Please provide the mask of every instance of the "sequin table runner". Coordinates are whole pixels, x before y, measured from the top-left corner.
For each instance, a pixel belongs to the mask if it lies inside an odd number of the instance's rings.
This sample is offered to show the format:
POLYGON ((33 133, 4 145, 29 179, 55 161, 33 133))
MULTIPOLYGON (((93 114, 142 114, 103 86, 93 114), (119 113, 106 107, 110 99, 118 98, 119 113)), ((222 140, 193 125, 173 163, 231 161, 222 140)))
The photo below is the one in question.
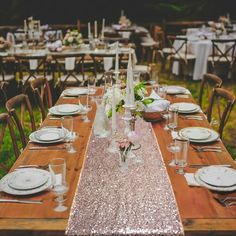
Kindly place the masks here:
POLYGON ((130 160, 128 172, 121 172, 119 168, 119 160, 118 155, 111 154, 107 151, 108 143, 108 139, 97 139, 92 134, 88 145, 87 154, 83 170, 73 203, 66 233, 69 235, 172 235, 184 235, 183 229, 174 195, 168 175, 161 154, 160 150, 153 133, 151 125, 139 119, 136 124, 139 131, 141 148, 135 152, 136 155, 143 158, 143 164, 134 163, 130 160))

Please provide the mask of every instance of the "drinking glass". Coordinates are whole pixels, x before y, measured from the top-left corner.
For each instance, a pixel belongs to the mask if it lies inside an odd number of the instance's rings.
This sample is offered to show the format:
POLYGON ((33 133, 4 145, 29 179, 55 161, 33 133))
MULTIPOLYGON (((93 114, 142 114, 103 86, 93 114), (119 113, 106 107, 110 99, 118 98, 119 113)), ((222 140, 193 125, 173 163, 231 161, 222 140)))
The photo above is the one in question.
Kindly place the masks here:
POLYGON ((68 131, 68 134, 66 138, 67 143, 68 141, 67 148, 68 153, 75 153, 76 151, 76 150, 73 145, 73 141, 75 140, 76 136, 76 135, 73 131, 73 117, 71 116, 63 116, 61 119, 61 124, 62 128, 68 131))
POLYGON ((174 131, 178 124, 178 108, 173 106, 174 107, 169 107, 168 112, 168 121, 167 126, 170 130, 174 131))
POLYGON ((88 94, 90 95, 94 95, 96 92, 96 78, 93 74, 92 76, 89 76, 88 79, 88 94))
POLYGON ((93 110, 92 109, 92 107, 93 106, 89 105, 89 99, 90 101, 89 94, 88 95, 87 93, 86 98, 84 101, 83 99, 81 103, 79 99, 79 103, 81 106, 81 110, 80 114, 82 115, 82 119, 84 123, 86 123, 90 122, 90 120, 87 115, 89 111, 93 110))
POLYGON ((51 174, 52 184, 52 191, 55 195, 56 196, 55 200, 58 204, 57 205, 54 209, 54 211, 58 212, 62 212, 67 210, 67 206, 64 205, 63 202, 64 203, 66 199, 64 196, 67 192, 68 190, 68 186, 66 182, 66 163, 64 158, 55 158, 49 161, 49 170, 51 174))
POLYGON ((167 89, 167 85, 163 84, 162 85, 158 85, 158 94, 161 98, 165 99, 166 97, 167 89))
POLYGON ((175 140, 174 140, 168 144, 167 147, 167 149, 170 153, 171 151, 172 157, 170 163, 169 161, 169 166, 175 167, 176 165, 177 167, 176 153, 179 152, 179 148, 177 145, 176 147, 175 140))
POLYGON ((189 139, 185 138, 176 138, 175 141, 175 146, 177 147, 178 151, 175 155, 177 164, 177 168, 176 172, 179 174, 184 174, 184 167, 187 166, 188 149, 189 145, 189 139))

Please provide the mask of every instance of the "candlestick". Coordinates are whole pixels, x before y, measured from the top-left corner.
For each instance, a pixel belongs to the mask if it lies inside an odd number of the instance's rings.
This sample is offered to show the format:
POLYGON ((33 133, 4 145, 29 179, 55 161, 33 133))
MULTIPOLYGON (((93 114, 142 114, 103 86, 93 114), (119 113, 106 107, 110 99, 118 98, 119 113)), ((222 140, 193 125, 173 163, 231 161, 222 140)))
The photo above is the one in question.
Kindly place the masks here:
POLYGON ((89 21, 88 24, 88 38, 91 38, 91 26, 89 21))
POLYGON ((116 131, 116 105, 115 90, 115 85, 113 85, 112 88, 112 133, 114 134, 116 131))
POLYGON ((104 39, 104 35, 105 23, 105 19, 103 17, 102 24, 102 29, 101 34, 101 38, 104 39))
POLYGON ((94 37, 97 38, 97 21, 94 21, 94 37))
POLYGON ((24 21, 24 32, 26 35, 27 31, 27 23, 25 19, 24 21))
POLYGON ((134 96, 134 88, 133 75, 133 71, 131 59, 131 49, 129 52, 129 62, 130 60, 129 67, 130 67, 129 70, 129 74, 130 80, 129 78, 130 88, 130 105, 133 106, 134 106, 135 101, 134 96))
POLYGON ((121 17, 125 16, 124 15, 124 10, 121 10, 121 17))
POLYGON ((116 47, 116 51, 115 66, 115 70, 114 74, 115 72, 115 77, 116 81, 118 81, 119 71, 119 59, 118 44, 119 44, 117 41, 116 47))

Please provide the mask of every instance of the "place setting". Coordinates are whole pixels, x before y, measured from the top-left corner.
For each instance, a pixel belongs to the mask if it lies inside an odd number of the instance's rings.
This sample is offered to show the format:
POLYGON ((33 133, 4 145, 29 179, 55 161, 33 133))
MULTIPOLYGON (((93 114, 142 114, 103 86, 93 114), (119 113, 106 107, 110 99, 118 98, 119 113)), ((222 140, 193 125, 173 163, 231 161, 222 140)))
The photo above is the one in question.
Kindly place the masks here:
MULTIPOLYGON (((38 168, 19 168, 9 173, 2 178, 0 182, 0 190, 8 194, 21 196, 34 194, 50 189, 51 185, 51 178, 50 173, 46 170, 38 168)), ((30 200, 26 200, 30 203, 34 203, 34 201, 30 200)), ((37 204, 40 201, 36 201, 37 204)), ((18 201, 17 199, 16 202, 18 201)))
POLYGON ((218 140, 219 138, 219 134, 215 131, 211 129, 203 127, 187 127, 180 130, 179 129, 178 135, 183 138, 187 138, 191 141, 189 142, 197 143, 201 143, 199 144, 213 142, 218 140))
POLYGON ((59 104, 61 105, 57 105, 50 108, 49 109, 50 114, 60 116, 72 115, 76 115, 80 113, 82 111, 82 107, 81 105, 73 104, 59 104))

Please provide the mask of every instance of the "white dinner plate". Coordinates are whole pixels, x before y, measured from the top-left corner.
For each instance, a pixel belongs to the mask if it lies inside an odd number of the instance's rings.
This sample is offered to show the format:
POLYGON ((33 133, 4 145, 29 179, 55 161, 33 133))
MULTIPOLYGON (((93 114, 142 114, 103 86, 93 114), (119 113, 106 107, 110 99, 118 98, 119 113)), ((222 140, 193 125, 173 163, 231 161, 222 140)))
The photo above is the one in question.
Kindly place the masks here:
MULTIPOLYGON (((48 144, 51 143, 63 142, 68 135, 69 131, 65 129, 57 128, 45 128, 41 129, 43 133, 45 129, 45 132, 50 131, 48 132, 52 132, 52 130, 54 130, 58 132, 59 134, 60 132, 61 137, 58 139, 45 140, 46 138, 46 134, 43 138, 45 139, 43 140, 44 139, 38 139, 38 135, 37 137, 36 135, 38 131, 36 131, 30 134, 29 137, 30 141, 43 144, 46 143, 48 144)), ((42 137, 41 135, 40 137, 42 137)))
MULTIPOLYGON (((45 183, 38 187, 32 189, 28 189, 22 190, 12 188, 8 183, 9 179, 11 179, 11 176, 16 172, 20 170, 16 170, 16 171, 10 173, 6 175, 1 179, 0 183, 0 187, 1 191, 2 191, 9 194, 16 195, 28 195, 33 194, 44 191, 44 190, 49 189, 52 183, 51 180, 51 176, 49 172, 45 170, 41 170, 46 172, 48 176, 48 180, 45 183)), ((26 168, 29 170, 31 169, 32 171, 36 169, 37 168, 26 168)))
POLYGON ((217 166, 210 166, 208 167, 202 168, 199 175, 199 178, 206 183, 213 186, 220 187, 230 187, 234 185, 236 185, 236 170, 230 168, 217 166))
POLYGON ((42 129, 41 129, 35 132, 34 135, 35 138, 40 141, 49 142, 56 141, 65 137, 65 131, 60 128, 44 128, 42 129))
POLYGON ((70 88, 63 91, 63 93, 64 95, 69 96, 77 96, 81 95, 86 94, 88 93, 88 89, 86 88, 70 88))
POLYGON ((228 192, 229 191, 235 191, 236 189, 236 185, 231 186, 227 187, 221 187, 215 186, 208 184, 201 179, 200 176, 201 175, 204 168, 200 168, 202 169, 197 170, 195 174, 194 175, 196 181, 202 186, 207 188, 211 190, 218 191, 228 192))
POLYGON ((40 169, 23 168, 23 169, 18 170, 13 172, 9 178, 8 181, 8 185, 12 188, 20 190, 27 190, 37 188, 41 186, 46 183, 49 177, 48 172, 44 170, 40 169))
POLYGON ((54 115, 58 115, 62 116, 67 115, 73 115, 77 114, 81 111, 81 107, 80 105, 72 104, 63 104, 59 105, 49 108, 49 112, 54 115))
POLYGON ((183 87, 179 86, 167 86, 166 89, 167 94, 185 94, 187 91, 188 90, 183 87))
POLYGON ((189 139, 191 142, 202 143, 212 142, 215 141, 219 138, 219 134, 215 131, 214 130, 203 127, 186 127, 188 128, 184 128, 179 131, 178 134, 180 137, 185 138, 187 137, 187 139, 190 133, 190 137, 189 139), (192 132, 187 132, 185 131, 191 130, 189 131, 194 130, 193 132, 200 132, 195 130, 197 130, 200 129, 201 134, 198 135, 202 137, 194 137, 192 134, 192 132), (204 139, 202 138, 208 136, 208 132, 209 132, 210 136, 204 139), (207 131, 203 133, 203 130, 207 131))
POLYGON ((181 103, 174 103, 170 106, 174 106, 178 107, 178 112, 181 113, 194 113, 200 111, 200 107, 197 105, 193 103, 179 102, 181 103))
POLYGON ((207 139, 211 136, 211 132, 208 131, 210 130, 200 127, 191 127, 189 128, 185 128, 180 131, 181 136, 182 136, 191 140, 191 139, 194 140, 203 140, 207 139))

